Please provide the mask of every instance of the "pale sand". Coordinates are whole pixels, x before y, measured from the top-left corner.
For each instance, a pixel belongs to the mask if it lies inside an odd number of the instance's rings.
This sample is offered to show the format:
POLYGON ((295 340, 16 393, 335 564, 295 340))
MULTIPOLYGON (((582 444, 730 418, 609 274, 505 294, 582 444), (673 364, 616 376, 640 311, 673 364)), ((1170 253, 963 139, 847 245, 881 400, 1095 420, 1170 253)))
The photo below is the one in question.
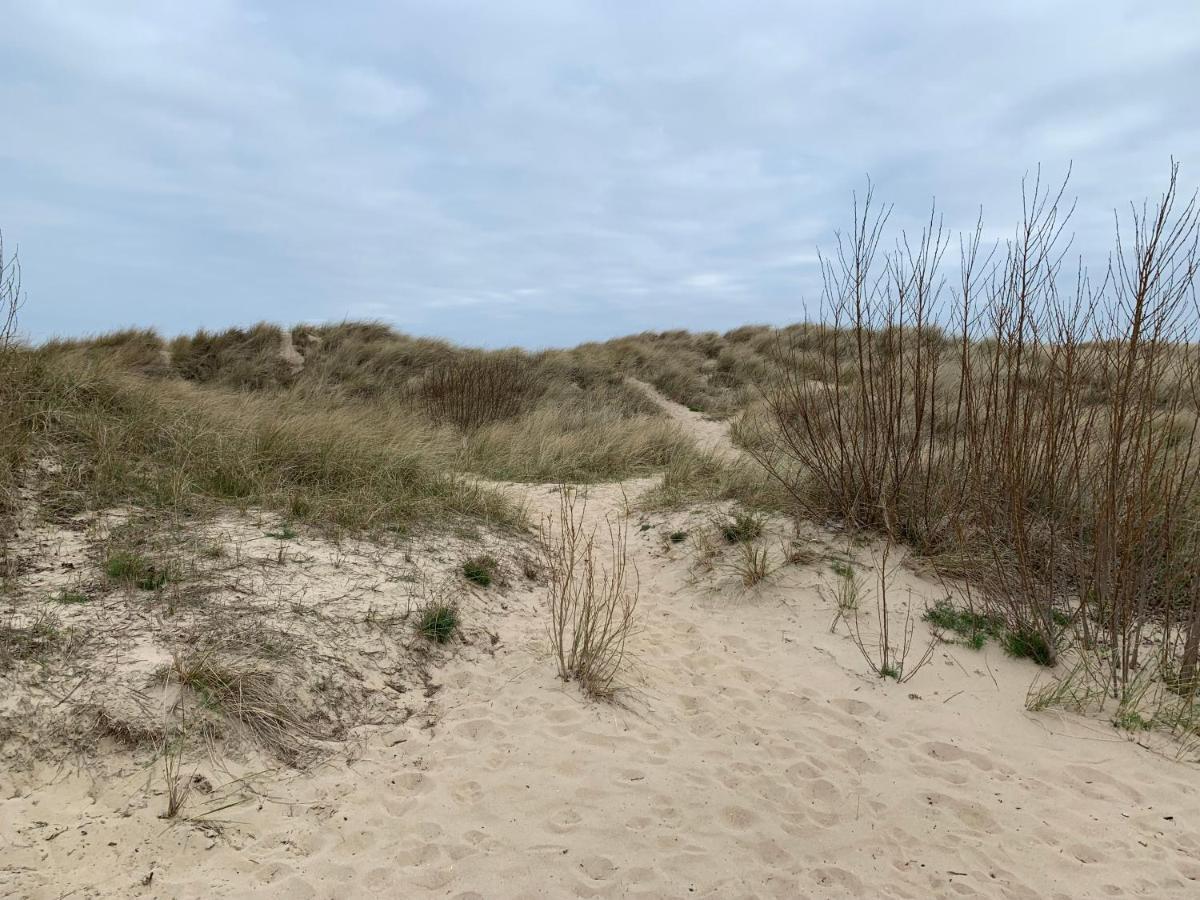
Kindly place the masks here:
MULTIPOLYGON (((947 645, 907 685, 872 678, 844 630, 830 634, 833 607, 816 590, 827 568, 784 566, 769 582, 748 591, 726 572, 697 576, 687 547, 665 541, 670 530, 703 528, 711 510, 632 516, 631 550, 641 576, 641 623, 623 705, 597 705, 557 679, 547 649, 540 590, 522 582, 473 609, 499 637, 493 654, 471 648, 434 671, 429 710, 400 727, 365 730, 360 756, 270 785, 271 797, 227 811, 221 834, 160 820, 153 774, 131 765, 124 776, 92 781, 86 773, 63 772, 49 787, 6 777, 0 808, 0 896, 534 897, 1200 897, 1200 781, 1197 768, 1136 745, 1101 721, 1024 709, 1036 666, 1006 658, 993 644, 982 651, 947 645)), ((619 514, 651 480, 593 488, 588 515, 619 514)), ((941 595, 936 585, 900 570, 891 596, 919 607, 941 595)), ((549 486, 512 486, 537 513, 555 510, 558 499, 549 486)), ((325 573, 330 597, 346 592, 333 569, 325 573)))

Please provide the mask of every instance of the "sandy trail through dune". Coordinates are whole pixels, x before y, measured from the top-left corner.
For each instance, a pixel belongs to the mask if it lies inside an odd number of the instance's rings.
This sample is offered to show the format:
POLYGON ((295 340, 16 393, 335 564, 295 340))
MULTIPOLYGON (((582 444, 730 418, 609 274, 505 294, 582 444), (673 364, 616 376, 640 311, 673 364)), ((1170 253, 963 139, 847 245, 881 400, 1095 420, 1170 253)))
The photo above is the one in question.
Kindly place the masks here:
POLYGON ((640 390, 653 401, 675 422, 703 448, 724 455, 737 456, 742 452, 736 448, 729 436, 728 423, 708 417, 670 399, 651 384, 627 376, 628 382, 640 390))
MULTIPOLYGON (((340 898, 377 896, 500 897, 1194 897, 1200 894, 1200 796, 1195 769, 1141 748, 1101 723, 1023 709, 1035 666, 1007 659, 991 644, 981 652, 947 644, 909 684, 871 678, 851 641, 829 630, 834 608, 818 591, 824 565, 784 567, 766 584, 748 591, 721 569, 698 577, 688 550, 665 539, 671 531, 706 528, 713 509, 645 515, 628 506, 655 479, 643 479, 588 490, 588 516, 630 516, 630 550, 641 576, 641 631, 631 646, 635 662, 621 705, 593 704, 558 679, 546 645, 540 589, 522 582, 501 596, 494 653, 459 656, 433 675, 431 716, 369 739, 360 759, 278 785, 271 800, 236 811, 215 838, 187 825, 166 826, 145 809, 125 817, 116 811, 115 790, 72 779, 8 807, 11 813, 73 828, 86 818, 90 841, 69 833, 51 843, 1 828, 9 895, 255 896, 340 898), (137 884, 150 866, 156 874, 149 887, 137 884)), ((935 585, 901 570, 892 595, 919 606, 940 595, 935 585)), ((507 485, 537 516, 557 509, 558 496, 549 485, 507 485)), ((671 413, 720 448, 730 447, 723 426, 681 408, 671 413)), ((845 554, 832 535, 814 535, 814 549, 845 554)), ((855 557, 864 570, 872 563, 868 549, 855 557)))

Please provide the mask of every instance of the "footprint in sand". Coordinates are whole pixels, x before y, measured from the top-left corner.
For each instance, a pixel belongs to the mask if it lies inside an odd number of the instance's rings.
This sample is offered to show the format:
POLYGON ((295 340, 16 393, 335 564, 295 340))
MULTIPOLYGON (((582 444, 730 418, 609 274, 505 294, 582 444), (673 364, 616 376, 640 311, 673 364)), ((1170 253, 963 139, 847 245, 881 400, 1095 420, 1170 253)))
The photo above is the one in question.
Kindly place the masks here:
POLYGON ((474 804, 480 802, 484 795, 482 787, 477 781, 468 781, 459 785, 453 790, 452 795, 458 802, 466 804, 474 804))

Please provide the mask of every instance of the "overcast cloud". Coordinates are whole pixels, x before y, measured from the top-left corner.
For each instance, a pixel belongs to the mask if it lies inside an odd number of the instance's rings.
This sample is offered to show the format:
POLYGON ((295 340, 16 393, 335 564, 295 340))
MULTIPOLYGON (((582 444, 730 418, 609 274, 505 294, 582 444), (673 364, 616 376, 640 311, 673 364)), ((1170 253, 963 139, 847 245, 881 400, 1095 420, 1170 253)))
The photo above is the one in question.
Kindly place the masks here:
POLYGON ((899 218, 920 218, 935 195, 951 226, 968 225, 982 203, 991 234, 1013 225, 1022 174, 1038 164, 1056 177, 1074 162, 1076 250, 1101 260, 1110 242, 1113 208, 1161 190, 1173 154, 1188 188, 1200 182, 1200 4, 1177 2, 695 2, 521 0, 470 3, 140 2, 6 2, 0 39, 0 227, 21 252, 29 301, 22 326, 36 338, 150 324, 168 333, 249 323, 381 318, 399 329, 480 344, 560 345, 652 328, 726 328, 748 322, 786 322, 817 306, 815 248, 828 245, 868 172, 899 218))

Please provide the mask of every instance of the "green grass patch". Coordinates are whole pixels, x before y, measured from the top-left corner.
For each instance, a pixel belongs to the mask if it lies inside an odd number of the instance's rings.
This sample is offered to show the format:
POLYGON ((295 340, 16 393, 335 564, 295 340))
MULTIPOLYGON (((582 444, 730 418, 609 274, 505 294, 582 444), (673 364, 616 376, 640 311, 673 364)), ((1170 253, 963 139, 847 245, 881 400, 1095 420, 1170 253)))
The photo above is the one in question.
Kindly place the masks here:
POLYGON ((89 602, 90 598, 86 595, 80 592, 63 590, 51 597, 52 602, 64 605, 77 605, 89 602))
POLYGON ((109 556, 105 564, 105 574, 110 581, 118 584, 134 586, 142 590, 156 590, 162 587, 171 579, 167 567, 157 565, 141 555, 127 551, 119 551, 109 556))
POLYGON ((498 567, 498 563, 496 559, 488 555, 481 555, 470 558, 463 563, 462 570, 467 580, 481 587, 489 587, 494 580, 498 567))
POLYGON ((830 570, 840 578, 845 579, 853 578, 855 574, 853 566, 849 563, 841 560, 834 560, 830 562, 830 570))
POLYGON ((988 639, 1001 637, 1004 633, 1003 621, 997 617, 955 606, 949 599, 942 599, 924 612, 923 619, 938 629, 956 634, 964 644, 975 649, 982 649, 988 639))
POLYGON ((421 610, 417 623, 417 631, 426 638, 438 644, 443 644, 449 641, 460 625, 458 608, 453 604, 438 602, 425 607, 421 610))
POLYGON ((1136 711, 1123 711, 1113 718, 1112 723, 1116 728, 1123 730, 1132 732, 1149 730, 1153 728, 1153 721, 1145 718, 1136 711))
POLYGON ((745 543, 758 539, 762 534, 764 525, 762 518, 754 514, 742 512, 737 514, 730 520, 721 525, 721 534, 728 543, 745 543))
POLYGON ((1023 630, 1015 632, 1008 632, 1004 634, 1002 641, 1005 650, 1011 657, 1029 659, 1040 665, 1049 667, 1055 664, 1056 656, 1053 646, 1046 640, 1044 636, 1030 630, 1023 630))
POLYGON ((298 533, 289 523, 284 523, 276 529, 271 531, 265 532, 265 536, 281 540, 290 540, 298 537, 298 533))

